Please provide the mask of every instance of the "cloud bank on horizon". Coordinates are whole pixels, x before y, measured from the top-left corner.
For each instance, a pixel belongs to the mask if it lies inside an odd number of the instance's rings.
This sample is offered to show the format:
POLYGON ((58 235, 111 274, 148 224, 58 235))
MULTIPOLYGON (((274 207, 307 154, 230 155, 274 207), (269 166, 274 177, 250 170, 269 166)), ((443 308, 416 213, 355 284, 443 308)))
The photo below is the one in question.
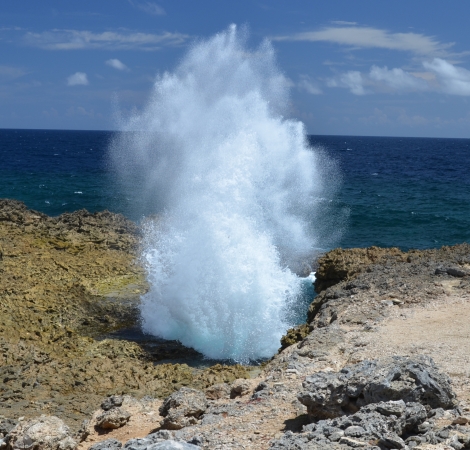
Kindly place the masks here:
POLYGON ((230 23, 247 24, 253 41, 271 40, 276 51, 279 66, 291 84, 292 116, 302 119, 311 134, 335 134, 469 137, 470 113, 467 102, 470 93, 469 34, 465 21, 470 4, 451 9, 437 3, 418 0, 411 5, 402 0, 389 4, 372 5, 361 0, 352 5, 346 0, 337 0, 318 6, 307 0, 295 0, 288 5, 278 0, 263 4, 254 4, 247 0, 232 4, 202 0, 198 4, 185 0, 176 5, 163 0, 128 0, 119 4, 106 0, 96 4, 90 0, 83 0, 80 6, 67 6, 57 0, 46 0, 39 6, 31 0, 26 0, 27 8, 14 4, 0 14, 0 45, 4 57, 0 67, 0 92, 4 100, 0 106, 0 127, 109 129, 114 127, 113 105, 119 104, 120 114, 143 109, 155 77, 173 69, 189 46, 201 39, 222 31, 230 23), (92 111, 96 113, 74 115, 69 111, 92 111))

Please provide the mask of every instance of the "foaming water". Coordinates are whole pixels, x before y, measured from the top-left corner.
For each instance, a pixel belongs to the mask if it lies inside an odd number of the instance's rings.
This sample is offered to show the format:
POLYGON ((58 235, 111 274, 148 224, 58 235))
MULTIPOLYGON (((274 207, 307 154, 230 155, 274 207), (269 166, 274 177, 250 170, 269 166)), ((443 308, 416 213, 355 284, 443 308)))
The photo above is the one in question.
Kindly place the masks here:
POLYGON ((230 359, 243 362, 272 356, 278 350, 280 337, 296 320, 293 312, 302 300, 303 282, 294 272, 300 261, 312 260, 317 247, 329 245, 323 238, 337 235, 336 228, 322 218, 335 189, 337 174, 334 164, 323 154, 308 145, 303 124, 299 121, 283 119, 288 103, 288 82, 277 68, 272 47, 267 41, 254 51, 247 48, 245 34, 232 25, 228 30, 193 46, 176 70, 157 79, 148 105, 141 114, 136 114, 122 126, 123 131, 111 145, 111 156, 127 186, 139 189, 144 200, 159 216, 144 219, 143 259, 151 289, 141 300, 141 319, 144 332, 167 339, 176 339, 213 359, 230 359))

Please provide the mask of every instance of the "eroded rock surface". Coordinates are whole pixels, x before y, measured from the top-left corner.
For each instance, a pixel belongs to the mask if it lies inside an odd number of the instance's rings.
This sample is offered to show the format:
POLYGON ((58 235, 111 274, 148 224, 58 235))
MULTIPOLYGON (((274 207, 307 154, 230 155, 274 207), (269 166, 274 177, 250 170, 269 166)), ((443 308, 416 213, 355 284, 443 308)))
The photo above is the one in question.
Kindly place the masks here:
POLYGON ((0 415, 11 419, 36 417, 43 413, 58 416, 76 431, 82 421, 97 409, 105 396, 124 393, 142 397, 146 395, 165 397, 183 386, 192 385, 200 389, 248 376, 246 369, 240 366, 217 366, 196 371, 184 364, 169 364, 153 365, 154 361, 196 353, 175 342, 153 346, 114 338, 103 338, 120 329, 135 326, 138 316, 137 306, 140 294, 146 291, 145 273, 138 260, 139 228, 121 215, 106 211, 92 214, 84 210, 64 214, 54 218, 28 209, 22 202, 0 199, 0 415))
POLYGON ((182 388, 164 400, 163 404, 160 409, 160 413, 164 418, 161 423, 163 428, 173 430, 177 430, 187 426, 196 424, 206 410, 207 408, 207 399, 204 393, 194 389, 186 388, 182 388))
POLYGON ((38 418, 21 422, 7 434, 7 449, 23 449, 46 450, 72 450, 76 448, 77 442, 72 438, 70 430, 60 418, 53 416, 42 415, 38 418))
POLYGON ((449 378, 440 372, 430 358, 422 357, 414 358, 397 357, 382 361, 371 361, 367 360, 351 366, 347 366, 338 372, 318 372, 306 378, 302 385, 304 389, 299 395, 299 401, 307 407, 307 412, 312 419, 321 419, 332 418, 356 411, 365 405, 393 400, 401 400, 407 402, 418 402, 431 408, 439 408, 450 409, 456 406, 455 395, 452 390, 449 378))

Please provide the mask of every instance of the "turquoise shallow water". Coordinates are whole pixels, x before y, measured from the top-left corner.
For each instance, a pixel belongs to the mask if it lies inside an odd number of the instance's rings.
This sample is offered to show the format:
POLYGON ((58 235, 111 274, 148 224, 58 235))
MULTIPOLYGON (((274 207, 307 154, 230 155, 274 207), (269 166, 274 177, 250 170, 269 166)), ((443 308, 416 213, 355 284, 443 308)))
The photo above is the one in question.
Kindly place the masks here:
MULTIPOLYGON (((338 162, 342 175, 342 186, 330 209, 330 213, 345 218, 344 234, 334 245, 345 247, 397 246, 403 249, 436 247, 470 241, 470 139, 456 139, 324 136, 309 136, 312 145, 321 147, 338 162)), ((137 221, 145 214, 153 212, 142 202, 137 185, 133 191, 123 192, 108 165, 107 149, 113 134, 109 132, 90 131, 7 130, 0 130, 0 197, 20 199, 32 208, 52 215, 83 208, 93 211, 106 209, 122 213, 137 221)))

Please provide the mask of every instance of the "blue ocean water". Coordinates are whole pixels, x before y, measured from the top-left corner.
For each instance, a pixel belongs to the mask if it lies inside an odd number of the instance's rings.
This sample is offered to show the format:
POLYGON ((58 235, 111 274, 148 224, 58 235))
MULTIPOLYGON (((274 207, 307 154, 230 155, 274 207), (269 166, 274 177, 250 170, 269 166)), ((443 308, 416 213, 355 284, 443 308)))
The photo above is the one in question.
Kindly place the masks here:
MULTIPOLYGON (((312 146, 320 146, 339 164, 343 178, 341 188, 334 202, 332 210, 348 219, 341 239, 335 244, 342 247, 395 246, 403 249, 416 248, 430 248, 470 241, 470 139, 400 138, 385 137, 309 136, 312 146)), ((92 212, 106 209, 121 213, 137 221, 145 211, 138 190, 124 193, 108 163, 107 150, 114 133, 103 131, 0 130, 0 198, 14 198, 25 202, 28 207, 52 215, 84 208, 92 212)))

